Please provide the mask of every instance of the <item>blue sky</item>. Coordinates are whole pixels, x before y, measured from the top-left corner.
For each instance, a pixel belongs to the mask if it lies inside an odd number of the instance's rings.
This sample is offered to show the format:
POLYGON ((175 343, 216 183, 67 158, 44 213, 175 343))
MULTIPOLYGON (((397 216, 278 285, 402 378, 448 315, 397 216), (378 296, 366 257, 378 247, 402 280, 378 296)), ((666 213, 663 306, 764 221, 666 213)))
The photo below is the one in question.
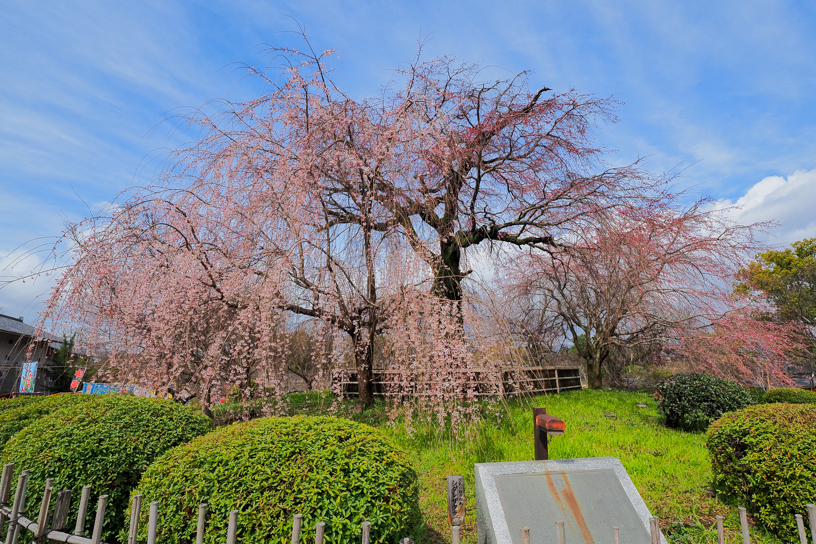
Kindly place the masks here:
MULTIPOLYGON (((156 172, 162 153, 183 143, 189 137, 172 129, 166 117, 223 98, 239 102, 263 91, 258 80, 242 77, 241 63, 264 65, 263 46, 297 45, 295 20, 304 26, 316 49, 337 49, 342 61, 336 78, 350 95, 361 98, 377 92, 400 63, 415 57, 419 40, 425 41, 424 58, 447 55, 493 67, 485 73, 502 77, 529 69, 533 82, 560 91, 570 89, 623 101, 617 124, 600 127, 598 141, 612 151, 612 163, 627 163, 644 156, 651 171, 683 170, 679 183, 723 202, 743 205, 734 218, 747 222, 775 219, 781 223, 767 238, 778 245, 816 235, 816 31, 816 3, 811 2, 587 0, 404 2, 382 1, 179 2, 27 1, 5 0, 0 7, 0 279, 24 273, 40 262, 36 253, 15 262, 20 245, 59 234, 65 221, 80 220, 131 186, 146 182, 156 172)), ((34 320, 39 304, 35 297, 48 288, 48 279, 0 288, 0 312, 34 320)))

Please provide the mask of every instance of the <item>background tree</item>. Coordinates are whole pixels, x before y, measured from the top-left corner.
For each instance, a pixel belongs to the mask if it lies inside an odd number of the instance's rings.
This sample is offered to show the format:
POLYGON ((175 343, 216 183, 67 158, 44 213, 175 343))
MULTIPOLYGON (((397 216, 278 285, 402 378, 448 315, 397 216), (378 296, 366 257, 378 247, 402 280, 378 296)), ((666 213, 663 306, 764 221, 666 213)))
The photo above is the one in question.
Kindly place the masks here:
POLYGON ((513 282, 508 286, 517 297, 532 298, 537 302, 539 319, 550 327, 560 328, 579 355, 586 361, 589 387, 602 388, 604 368, 616 349, 630 349, 647 344, 661 344, 684 335, 687 330, 709 325, 725 315, 728 292, 724 290, 754 245, 751 228, 731 225, 720 211, 707 209, 705 199, 683 206, 681 196, 665 193, 656 203, 644 202, 639 205, 609 210, 604 217, 597 216, 595 225, 576 233, 571 243, 547 252, 528 252, 514 259, 513 282))

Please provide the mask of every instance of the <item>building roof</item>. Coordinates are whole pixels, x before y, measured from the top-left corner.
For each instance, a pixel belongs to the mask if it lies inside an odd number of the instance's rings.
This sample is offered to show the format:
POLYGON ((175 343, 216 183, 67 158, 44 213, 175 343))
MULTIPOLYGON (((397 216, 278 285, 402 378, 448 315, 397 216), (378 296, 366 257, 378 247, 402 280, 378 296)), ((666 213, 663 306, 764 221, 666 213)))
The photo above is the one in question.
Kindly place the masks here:
POLYGON ((0 332, 6 332, 21 335, 30 336, 34 336, 36 331, 35 328, 24 323, 22 319, 0 314, 0 332))

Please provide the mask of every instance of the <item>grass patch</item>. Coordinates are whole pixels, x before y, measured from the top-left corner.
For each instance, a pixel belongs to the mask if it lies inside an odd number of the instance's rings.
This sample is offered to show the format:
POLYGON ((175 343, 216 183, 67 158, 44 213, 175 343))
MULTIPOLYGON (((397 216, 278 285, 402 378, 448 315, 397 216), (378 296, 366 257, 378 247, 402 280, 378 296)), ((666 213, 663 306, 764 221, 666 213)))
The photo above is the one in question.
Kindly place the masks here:
MULTIPOLYGON (((610 456, 620 459, 650 510, 661 518, 661 527, 672 542, 692 544, 717 542, 715 515, 725 516, 726 540, 732 542, 740 541, 737 509, 723 504, 715 497, 711 488, 712 473, 703 433, 688 433, 663 427, 654 399, 647 393, 584 390, 527 399, 517 399, 484 407, 482 418, 477 424, 471 439, 455 441, 442 437, 429 426, 409 436, 399 423, 389 425, 384 404, 379 404, 362 414, 357 413, 354 401, 335 403, 327 392, 289 395, 286 412, 290 414, 331 415, 348 418, 380 428, 408 453, 420 476, 420 504, 427 526, 427 534, 416 539, 431 544, 450 542, 446 508, 446 476, 452 474, 464 474, 468 499, 466 525, 462 532, 463 544, 476 543, 474 463, 529 460, 533 459, 532 406, 544 406, 548 412, 567 421, 565 435, 550 437, 549 450, 551 459, 610 456), (642 409, 637 403, 648 405, 642 409)), ((758 527, 752 527, 752 542, 760 544, 780 544, 780 540, 758 527)))

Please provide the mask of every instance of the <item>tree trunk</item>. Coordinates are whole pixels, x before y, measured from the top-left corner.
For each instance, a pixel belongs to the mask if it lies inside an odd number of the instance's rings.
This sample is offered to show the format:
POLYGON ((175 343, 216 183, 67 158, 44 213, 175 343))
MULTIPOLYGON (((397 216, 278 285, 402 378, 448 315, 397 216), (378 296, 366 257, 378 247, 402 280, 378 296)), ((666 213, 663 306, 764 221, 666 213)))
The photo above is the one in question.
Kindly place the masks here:
POLYGON ((440 262, 435 271, 435 275, 433 291, 438 297, 457 302, 462 300, 460 263, 461 249, 458 243, 454 241, 440 241, 440 262))
POLYGON ((587 369, 588 387, 591 389, 601 389, 603 384, 602 367, 603 358, 598 353, 596 355, 586 359, 587 369))
POLYGON ((359 408, 362 411, 372 406, 373 402, 373 365, 374 345, 372 338, 364 338, 362 330, 353 336, 353 346, 354 350, 357 375, 359 408))

